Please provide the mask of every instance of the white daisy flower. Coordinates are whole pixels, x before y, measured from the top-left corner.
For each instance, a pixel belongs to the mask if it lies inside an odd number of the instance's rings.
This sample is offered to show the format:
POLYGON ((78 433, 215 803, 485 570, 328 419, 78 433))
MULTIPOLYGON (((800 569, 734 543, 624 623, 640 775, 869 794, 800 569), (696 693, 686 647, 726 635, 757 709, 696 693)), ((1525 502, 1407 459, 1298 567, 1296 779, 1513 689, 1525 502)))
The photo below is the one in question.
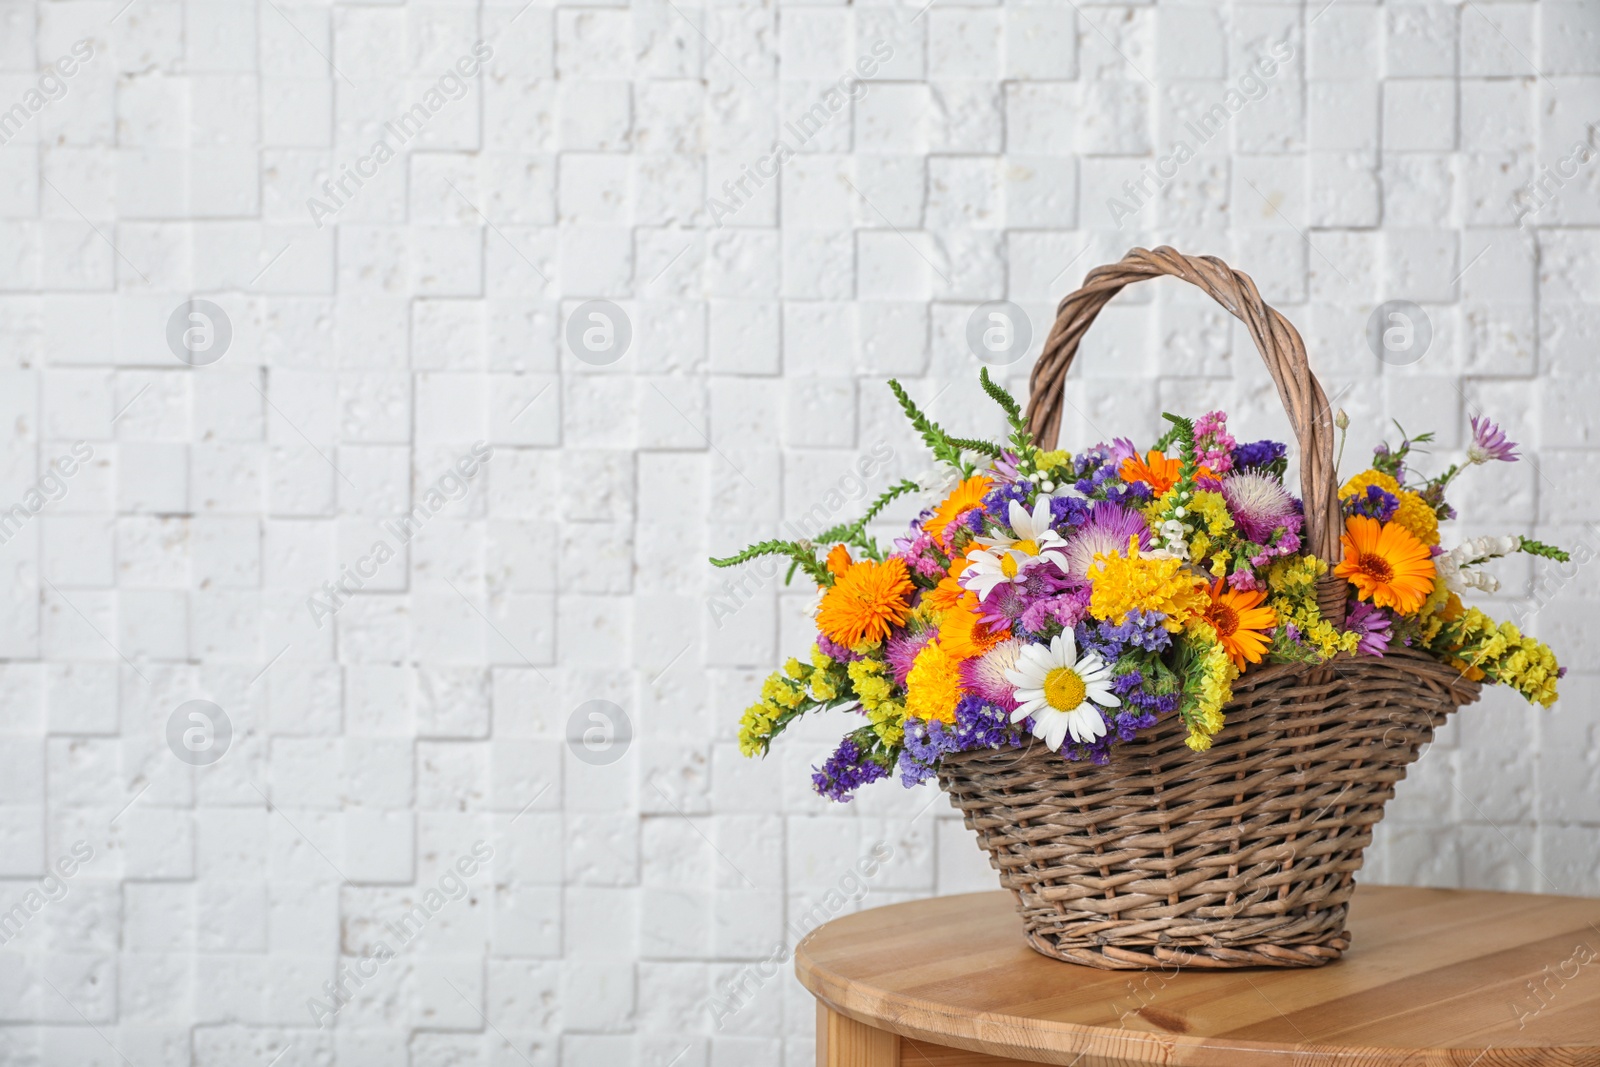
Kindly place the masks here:
POLYGON ((1107 734, 1107 726, 1096 705, 1109 708, 1120 706, 1120 699, 1111 692, 1111 668, 1093 651, 1078 657, 1073 632, 1067 629, 1053 639, 1049 646, 1030 644, 1023 648, 1014 668, 1005 675, 1016 687, 1019 706, 1011 715, 1012 723, 1020 723, 1031 716, 1034 721, 1033 734, 1057 752, 1069 734, 1078 743, 1090 743, 1107 734))
POLYGON ((986 598, 993 590, 1003 584, 1023 581, 1028 567, 1040 560, 1052 562, 1065 571, 1067 563, 1065 552, 1067 543, 1051 526, 1051 496, 1040 495, 1031 514, 1017 501, 1010 501, 1008 517, 1014 536, 1003 534, 976 537, 975 541, 988 547, 970 556, 971 564, 961 577, 961 585, 978 593, 980 601, 986 598))

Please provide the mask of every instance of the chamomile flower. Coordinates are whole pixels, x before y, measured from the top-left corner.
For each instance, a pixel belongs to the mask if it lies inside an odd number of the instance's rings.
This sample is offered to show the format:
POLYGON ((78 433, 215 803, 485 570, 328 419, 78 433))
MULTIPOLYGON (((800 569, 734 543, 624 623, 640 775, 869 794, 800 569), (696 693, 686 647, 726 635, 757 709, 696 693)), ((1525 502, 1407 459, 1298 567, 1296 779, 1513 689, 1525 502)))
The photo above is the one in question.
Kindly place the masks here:
POLYGON ((1013 668, 1005 676, 1016 688, 1017 708, 1010 714, 1013 724, 1033 718, 1032 732, 1053 751, 1059 751, 1069 734, 1079 744, 1090 744, 1107 734, 1107 727, 1099 707, 1116 708, 1121 702, 1111 689, 1111 669, 1097 653, 1089 652, 1079 657, 1073 632, 1067 629, 1052 639, 1049 645, 1024 645, 1013 668))
POLYGON ((981 601, 1003 583, 1024 581, 1028 567, 1040 561, 1051 562, 1064 571, 1066 566, 1066 542, 1051 526, 1051 495, 1039 495, 1031 513, 1014 499, 1009 505, 1008 518, 1012 534, 999 533, 974 539, 985 548, 969 554, 970 564, 960 578, 961 585, 977 594, 981 601))

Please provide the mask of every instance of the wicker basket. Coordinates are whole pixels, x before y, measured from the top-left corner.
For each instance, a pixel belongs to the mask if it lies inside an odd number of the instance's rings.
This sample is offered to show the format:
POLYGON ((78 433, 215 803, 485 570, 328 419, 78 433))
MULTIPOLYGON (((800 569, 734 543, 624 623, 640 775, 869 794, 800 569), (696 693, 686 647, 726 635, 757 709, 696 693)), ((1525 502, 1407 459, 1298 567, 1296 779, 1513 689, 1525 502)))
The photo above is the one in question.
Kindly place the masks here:
MULTIPOLYGON (((1477 698, 1479 686, 1430 656, 1397 647, 1384 657, 1344 656, 1322 666, 1276 665, 1255 668, 1236 681, 1224 728, 1206 754, 1187 749, 1183 724, 1173 716, 1133 741, 1117 745, 1106 765, 1067 762, 1037 743, 1019 751, 979 751, 943 757, 938 779, 1016 898, 1032 948, 1052 958, 1101 968, 1318 966, 1338 958, 1350 942, 1345 924, 1355 873, 1395 784, 1450 711, 1477 698)), ((1262 299, 1251 279, 1211 257, 1186 257, 1166 247, 1133 250, 1121 262, 1090 271, 1082 288, 1064 299, 1031 380, 1029 424, 1042 447, 1054 447, 1060 421, 1064 379, 1081 338, 1101 308, 1128 283, 1167 274, 1194 283, 1245 323, 1271 372, 1298 439, 1307 548, 1326 561, 1338 559, 1340 523, 1328 401, 1309 368, 1303 343, 1294 328, 1262 299)), ((1329 574, 1317 590, 1324 615, 1342 623, 1348 585, 1329 574)))

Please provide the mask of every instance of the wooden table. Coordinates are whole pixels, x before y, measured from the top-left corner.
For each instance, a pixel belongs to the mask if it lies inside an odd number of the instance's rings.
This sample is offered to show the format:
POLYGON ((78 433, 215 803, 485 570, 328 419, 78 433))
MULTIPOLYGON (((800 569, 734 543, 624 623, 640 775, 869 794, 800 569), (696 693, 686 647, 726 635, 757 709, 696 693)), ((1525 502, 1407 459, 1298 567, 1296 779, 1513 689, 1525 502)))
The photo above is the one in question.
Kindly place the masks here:
POLYGON ((1201 1067, 1389 1067, 1507 1067, 1511 1065, 1600 1065, 1600 899, 1367 886, 1357 891, 1352 910, 1353 945, 1341 961, 1314 970, 1101 971, 1046 959, 1027 948, 1009 894, 998 892, 939 898, 873 909, 831 921, 808 936, 796 950, 796 974, 818 1000, 818 1067, 1002 1067, 1037 1063, 1094 1067, 1154 1064, 1201 1067))

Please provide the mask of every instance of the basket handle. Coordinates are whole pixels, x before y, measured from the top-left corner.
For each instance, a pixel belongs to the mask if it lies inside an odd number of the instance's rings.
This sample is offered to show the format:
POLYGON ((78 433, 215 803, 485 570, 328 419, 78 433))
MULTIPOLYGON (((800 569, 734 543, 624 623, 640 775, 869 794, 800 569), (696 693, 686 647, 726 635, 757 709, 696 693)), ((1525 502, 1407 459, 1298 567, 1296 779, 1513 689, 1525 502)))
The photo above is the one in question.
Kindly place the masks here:
MULTIPOLYGON (((1333 457, 1333 425, 1326 394, 1311 371, 1303 341, 1293 326, 1277 311, 1265 303, 1251 278, 1211 256, 1190 257, 1164 245, 1153 250, 1134 248, 1120 261, 1090 270, 1081 287, 1061 300, 1054 325, 1031 375, 1027 415, 1028 427, 1042 449, 1055 447, 1064 403, 1064 381, 1082 338, 1102 308, 1129 283, 1169 274, 1198 286, 1246 325, 1275 383, 1295 433, 1300 455, 1301 493, 1305 508, 1304 544, 1330 566, 1341 558, 1340 534, 1342 527, 1333 457)), ((1348 583, 1329 574, 1318 582, 1318 598, 1324 618, 1342 626, 1348 583)))

